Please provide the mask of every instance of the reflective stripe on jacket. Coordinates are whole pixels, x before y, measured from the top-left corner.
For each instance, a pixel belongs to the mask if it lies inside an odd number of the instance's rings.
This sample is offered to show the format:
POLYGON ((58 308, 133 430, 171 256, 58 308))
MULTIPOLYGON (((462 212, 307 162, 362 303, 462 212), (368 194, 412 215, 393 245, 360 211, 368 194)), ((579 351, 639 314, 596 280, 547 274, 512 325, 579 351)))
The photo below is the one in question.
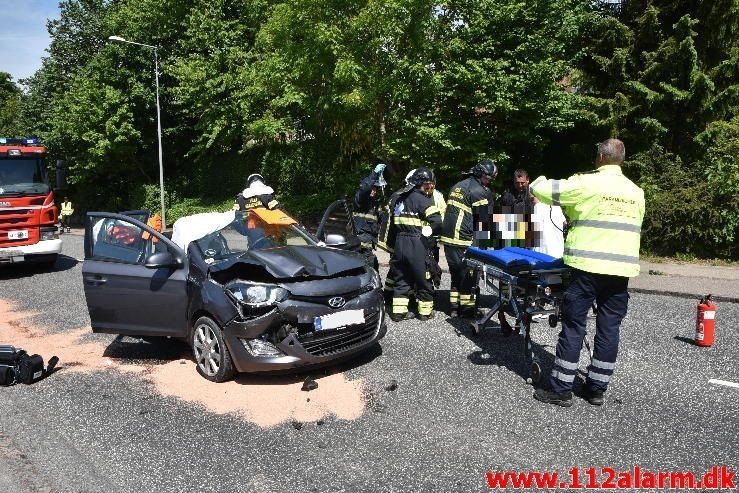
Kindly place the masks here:
POLYGON ((433 201, 440 213, 443 221, 445 215, 447 206, 446 202, 442 193, 435 189, 434 188, 432 197, 433 201))
POLYGON ((452 187, 448 198, 446 211, 444 218, 441 239, 442 243, 454 246, 466 247, 472 244, 474 230, 473 217, 474 213, 487 213, 488 208, 492 206, 494 201, 492 193, 489 188, 483 186, 477 178, 471 176, 452 187))
POLYGON ((380 215, 379 233, 377 246, 381 249, 393 254, 397 232, 392 220, 392 216, 390 210, 398 200, 404 189, 401 189, 396 191, 392 194, 388 203, 384 208, 380 215))
POLYGON ((394 209, 390 211, 394 228, 397 234, 414 234, 421 235, 423 227, 428 226, 432 228, 432 234, 439 234, 442 224, 440 212, 431 198, 415 188, 406 196, 399 199, 395 205, 394 209))
POLYGON ((531 193, 547 205, 561 205, 570 220, 563 258, 565 264, 587 272, 628 277, 635 277, 640 273, 639 258, 640 236, 645 207, 644 191, 623 175, 619 165, 605 165, 590 173, 578 174, 564 180, 547 180, 543 175, 530 184, 531 193))

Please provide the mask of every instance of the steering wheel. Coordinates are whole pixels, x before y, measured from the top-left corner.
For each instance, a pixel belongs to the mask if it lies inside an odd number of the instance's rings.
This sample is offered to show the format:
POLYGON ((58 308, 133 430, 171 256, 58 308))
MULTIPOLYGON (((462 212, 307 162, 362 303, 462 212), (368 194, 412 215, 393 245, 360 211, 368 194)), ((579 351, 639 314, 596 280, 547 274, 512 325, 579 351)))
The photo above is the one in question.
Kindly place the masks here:
POLYGON ((270 239, 266 236, 261 236, 249 245, 250 250, 251 249, 256 249, 257 246, 264 242, 270 241, 268 240, 270 239))

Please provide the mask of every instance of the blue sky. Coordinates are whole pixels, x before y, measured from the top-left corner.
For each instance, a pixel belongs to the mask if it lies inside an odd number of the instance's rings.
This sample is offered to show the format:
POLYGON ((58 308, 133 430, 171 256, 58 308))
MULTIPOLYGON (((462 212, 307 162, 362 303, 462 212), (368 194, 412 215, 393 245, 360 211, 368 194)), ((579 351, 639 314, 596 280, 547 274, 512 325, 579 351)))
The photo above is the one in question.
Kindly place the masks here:
POLYGON ((0 0, 1 23, 0 28, 0 71, 10 73, 14 81, 30 76, 41 66, 41 57, 48 55, 45 51, 49 44, 49 38, 46 28, 47 19, 59 18, 58 0, 0 0))

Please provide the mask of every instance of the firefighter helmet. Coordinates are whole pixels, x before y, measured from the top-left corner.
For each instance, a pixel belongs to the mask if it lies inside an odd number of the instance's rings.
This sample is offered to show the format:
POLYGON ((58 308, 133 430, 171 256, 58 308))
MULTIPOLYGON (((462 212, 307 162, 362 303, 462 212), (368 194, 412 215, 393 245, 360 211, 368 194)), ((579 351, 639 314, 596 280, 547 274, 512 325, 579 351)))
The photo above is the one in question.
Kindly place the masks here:
POLYGON ((260 174, 256 173, 249 175, 246 182, 246 186, 247 188, 253 183, 258 181, 264 183, 265 183, 264 177, 260 174))
POLYGON ((492 180, 496 177, 498 172, 497 167, 492 160, 486 159, 481 161, 477 164, 471 169, 471 173, 475 178, 479 178, 483 176, 490 176, 492 180))
POLYGON ((413 173, 408 181, 410 185, 411 184, 417 187, 423 184, 423 183, 434 182, 434 175, 432 170, 426 167, 420 167, 413 173))

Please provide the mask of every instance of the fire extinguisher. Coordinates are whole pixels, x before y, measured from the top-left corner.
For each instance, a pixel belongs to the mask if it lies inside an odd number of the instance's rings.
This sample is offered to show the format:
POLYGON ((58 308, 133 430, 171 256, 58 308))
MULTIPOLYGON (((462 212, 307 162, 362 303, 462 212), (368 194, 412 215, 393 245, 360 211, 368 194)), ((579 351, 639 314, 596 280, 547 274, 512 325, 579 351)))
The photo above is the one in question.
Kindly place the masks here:
POLYGON ((715 321, 716 306, 711 299, 713 295, 709 294, 701 299, 697 307, 696 331, 695 344, 704 347, 709 347, 714 343, 715 327, 714 323, 715 321))

